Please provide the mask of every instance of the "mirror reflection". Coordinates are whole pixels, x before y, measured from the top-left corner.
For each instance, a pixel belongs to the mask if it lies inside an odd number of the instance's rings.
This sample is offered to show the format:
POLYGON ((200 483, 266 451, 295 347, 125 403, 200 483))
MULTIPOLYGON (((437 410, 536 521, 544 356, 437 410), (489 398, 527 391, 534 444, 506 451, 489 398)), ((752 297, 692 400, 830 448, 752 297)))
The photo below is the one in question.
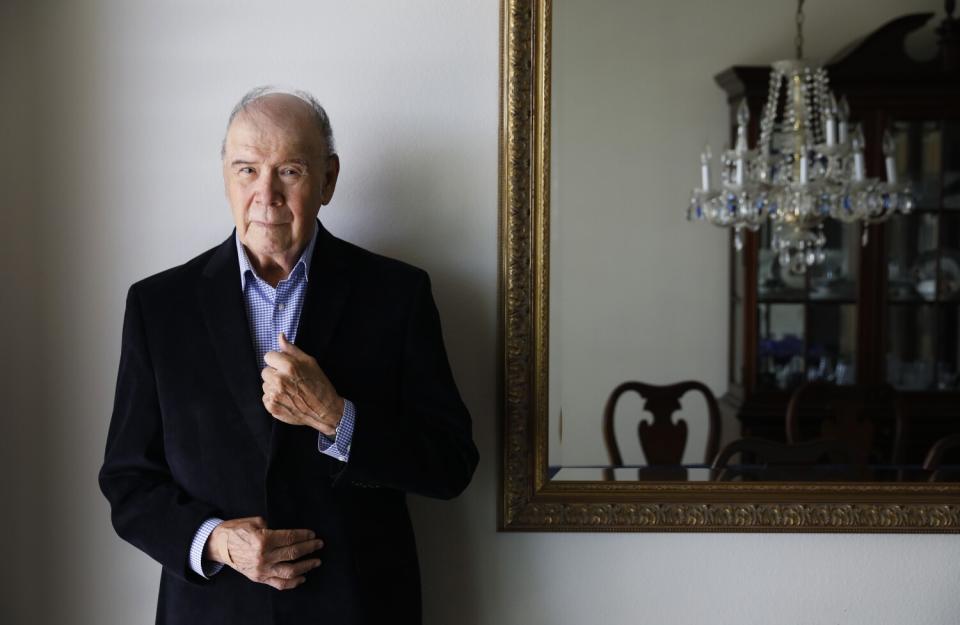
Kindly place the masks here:
POLYGON ((858 124, 866 138, 865 175, 909 184, 914 210, 868 227, 826 218, 822 259, 800 273, 772 253, 772 227, 743 233, 743 251, 733 252, 729 233, 684 220, 685 199, 700 180, 698 156, 706 145, 729 146, 736 140, 737 108, 744 101, 751 117, 746 135, 755 146, 768 89, 769 62, 792 55, 793 6, 788 3, 737 3, 738 10, 705 2, 642 4, 554 0, 552 18, 550 206, 549 473, 553 480, 702 481, 958 481, 960 459, 960 112, 917 92, 918 79, 933 85, 955 81, 943 68, 935 28, 945 19, 939 2, 886 2, 881 15, 856 14, 839 25, 808 7, 809 57, 825 62, 835 94, 846 98, 851 124, 858 124), (876 71, 877 49, 891 53, 888 71, 876 71), (880 143, 885 132, 890 134, 891 173, 880 143), (873 47, 845 45, 861 37, 873 47), (660 57, 664 49, 678 50, 670 60, 660 57), (737 29, 757 36, 730 38, 737 29))

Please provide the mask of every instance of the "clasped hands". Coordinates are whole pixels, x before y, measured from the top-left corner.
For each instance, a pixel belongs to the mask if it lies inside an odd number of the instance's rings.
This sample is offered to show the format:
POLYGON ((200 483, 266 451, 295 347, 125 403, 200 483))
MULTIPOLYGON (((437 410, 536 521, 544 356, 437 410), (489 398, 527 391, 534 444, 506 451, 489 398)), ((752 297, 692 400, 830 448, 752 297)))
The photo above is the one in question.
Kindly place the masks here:
POLYGON ((313 531, 307 529, 269 530, 263 517, 249 517, 225 521, 216 527, 209 537, 205 550, 206 559, 228 565, 252 581, 269 585, 278 590, 288 590, 298 586, 304 582, 306 573, 321 565, 320 558, 299 559, 320 550, 324 542, 316 537, 313 531))
MULTIPOLYGON (((269 585, 279 590, 293 589, 305 581, 305 574, 321 564, 318 558, 300 559, 319 550, 324 544, 308 529, 268 530, 265 520, 259 516, 224 521, 212 532, 206 546, 205 555, 207 559, 228 565, 252 581, 269 585)), ((263 405, 273 417, 285 423, 312 427, 328 437, 334 437, 344 409, 344 403, 314 358, 290 343, 281 332, 279 339, 280 352, 267 352, 265 359, 267 366, 262 370, 263 405)))

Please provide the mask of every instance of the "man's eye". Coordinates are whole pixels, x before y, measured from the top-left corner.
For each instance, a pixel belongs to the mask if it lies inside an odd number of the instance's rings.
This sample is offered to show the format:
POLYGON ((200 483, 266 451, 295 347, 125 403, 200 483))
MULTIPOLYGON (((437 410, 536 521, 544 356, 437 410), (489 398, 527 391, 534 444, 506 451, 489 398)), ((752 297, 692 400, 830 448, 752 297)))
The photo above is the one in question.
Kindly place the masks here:
POLYGON ((287 168, 289 169, 285 169, 281 170, 281 175, 286 176, 298 176, 300 175, 300 171, 295 169, 293 169, 287 168))
POLYGON ((247 166, 245 167, 241 167, 238 171, 240 174, 247 175, 254 173, 254 171, 252 167, 247 166))

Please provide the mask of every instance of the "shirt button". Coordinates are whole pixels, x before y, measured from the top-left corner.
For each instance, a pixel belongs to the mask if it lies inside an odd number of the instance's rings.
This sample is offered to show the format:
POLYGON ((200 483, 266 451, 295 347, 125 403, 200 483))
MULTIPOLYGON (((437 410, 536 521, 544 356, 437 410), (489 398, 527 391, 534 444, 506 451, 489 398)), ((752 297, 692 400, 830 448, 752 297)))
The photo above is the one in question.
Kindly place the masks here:
POLYGON ((281 303, 277 303, 277 308, 279 311, 283 311, 285 308, 285 304, 281 303))

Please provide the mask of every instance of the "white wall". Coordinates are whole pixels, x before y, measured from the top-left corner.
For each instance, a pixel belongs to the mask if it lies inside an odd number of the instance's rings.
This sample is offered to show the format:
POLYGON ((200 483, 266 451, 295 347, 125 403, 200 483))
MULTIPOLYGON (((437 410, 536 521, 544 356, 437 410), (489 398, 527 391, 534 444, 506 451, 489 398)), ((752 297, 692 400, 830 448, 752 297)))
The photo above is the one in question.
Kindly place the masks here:
MULTIPOLYGON (((3 330, 1 475, 3 492, 0 623, 130 625, 152 623, 159 568, 114 535, 96 481, 112 400, 125 289, 135 279, 172 265, 222 240, 231 227, 219 180, 218 150, 225 114, 244 89, 263 82, 289 83, 315 92, 331 112, 344 167, 337 196, 323 217, 332 230, 354 241, 423 266, 433 274, 453 368, 473 416, 483 461, 472 486, 457 502, 412 501, 422 557, 426 622, 498 625, 600 623, 949 623, 960 614, 956 585, 960 544, 951 536, 502 534, 495 532, 497 499, 496 386, 498 7, 495 1, 164 2, 7 0, 0 8, 0 59, 5 97, 1 99, 3 222, 0 256, 3 281, 0 326, 3 330)), ((855 34, 842 25, 853 20, 871 27, 910 4, 891 0, 873 3, 869 21, 855 1, 807 5, 810 51, 831 51, 855 34)), ((718 68, 782 53, 767 29, 789 30, 790 14, 783 19, 736 29, 731 37, 758 36, 757 58, 732 58, 703 49, 699 94, 722 105, 709 78, 718 68)), ((706 23, 692 7, 679 24, 694 29, 706 23)), ((735 4, 749 20, 767 1, 735 4)), ((652 19, 677 2, 649 2, 652 19)), ((716 348, 696 357, 722 363, 726 354, 716 348)), ((683 152, 675 166, 685 172, 694 162, 683 152)), ((690 124, 722 124, 722 114, 690 124)), ((713 346, 711 328, 694 327, 713 346)))
POLYGON ((0 98, 0 187, 2 191, 0 240, 0 342, 0 498, 3 507, 0 513, 0 533, 4 544, 0 569, 0 622, 26 622, 22 608, 30 604, 35 595, 31 581, 38 553, 43 551, 43 538, 25 540, 34 534, 33 518, 43 513, 46 461, 37 455, 38 441, 46 420, 42 408, 41 381, 47 377, 42 369, 38 346, 41 329, 38 285, 41 263, 39 248, 37 188, 31 181, 31 172, 39 165, 30 134, 30 112, 34 101, 35 73, 29 56, 30 34, 23 28, 6 28, 27 22, 23 6, 0 3, 0 68, 4 97, 0 98))

